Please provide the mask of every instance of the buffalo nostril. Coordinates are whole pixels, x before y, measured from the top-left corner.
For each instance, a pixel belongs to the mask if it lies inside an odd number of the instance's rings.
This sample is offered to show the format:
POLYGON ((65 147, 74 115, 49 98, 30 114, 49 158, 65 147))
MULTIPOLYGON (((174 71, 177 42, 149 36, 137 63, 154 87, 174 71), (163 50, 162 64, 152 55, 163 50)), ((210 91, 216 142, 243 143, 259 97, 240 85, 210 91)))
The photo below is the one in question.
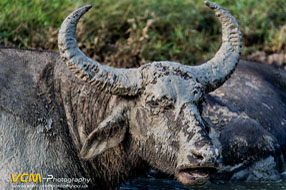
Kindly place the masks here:
POLYGON ((205 159, 203 158, 205 157, 201 156, 203 155, 198 152, 194 150, 192 152, 196 159, 201 160, 205 159))
POLYGON ((200 165, 204 158, 203 156, 199 155, 192 154, 192 156, 190 155, 187 156, 188 160, 189 160, 190 164, 195 165, 200 165))
POLYGON ((197 159, 202 160, 204 159, 204 157, 200 155, 195 155, 197 159))

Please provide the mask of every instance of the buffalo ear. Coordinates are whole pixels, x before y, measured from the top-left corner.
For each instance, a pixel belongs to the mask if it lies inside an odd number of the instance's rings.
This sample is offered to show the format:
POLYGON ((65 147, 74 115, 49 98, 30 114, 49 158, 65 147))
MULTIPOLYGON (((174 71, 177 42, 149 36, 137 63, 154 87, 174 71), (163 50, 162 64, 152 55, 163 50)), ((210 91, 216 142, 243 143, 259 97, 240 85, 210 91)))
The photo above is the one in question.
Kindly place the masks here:
POLYGON ((118 146, 124 139, 127 129, 126 125, 121 127, 117 127, 114 130, 106 132, 102 132, 96 131, 90 135, 88 137, 82 148, 80 153, 80 157, 84 159, 91 159, 97 156, 102 153, 108 149, 118 146))
POLYGON ((83 159, 92 159, 107 150, 114 147, 118 146, 124 139, 127 132, 127 127, 126 120, 124 116, 120 111, 120 113, 116 112, 118 113, 113 114, 103 121, 100 124, 87 138, 82 148, 80 153, 80 157, 83 159))

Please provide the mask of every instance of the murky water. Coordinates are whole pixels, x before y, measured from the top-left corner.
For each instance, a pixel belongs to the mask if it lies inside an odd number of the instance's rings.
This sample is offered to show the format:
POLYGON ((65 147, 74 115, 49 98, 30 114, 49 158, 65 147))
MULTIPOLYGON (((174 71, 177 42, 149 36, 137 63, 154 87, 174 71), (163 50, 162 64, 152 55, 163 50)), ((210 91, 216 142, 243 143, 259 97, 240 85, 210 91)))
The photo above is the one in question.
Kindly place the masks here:
POLYGON ((121 186, 120 189, 126 190, 130 189, 131 190, 143 189, 154 190, 179 190, 183 189, 200 190, 281 190, 286 189, 286 177, 284 177, 282 181, 276 182, 235 182, 219 184, 208 183, 205 185, 201 187, 187 187, 179 183, 174 180, 163 179, 149 178, 138 178, 121 186))

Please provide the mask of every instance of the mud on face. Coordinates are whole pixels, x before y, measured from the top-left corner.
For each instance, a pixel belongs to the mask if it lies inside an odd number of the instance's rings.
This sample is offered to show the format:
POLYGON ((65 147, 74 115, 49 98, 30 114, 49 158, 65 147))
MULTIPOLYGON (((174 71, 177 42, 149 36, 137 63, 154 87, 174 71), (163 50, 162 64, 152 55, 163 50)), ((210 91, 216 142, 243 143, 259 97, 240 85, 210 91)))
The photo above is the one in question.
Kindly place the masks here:
POLYGON ((155 76, 151 82, 147 84, 144 92, 137 100, 136 105, 132 111, 132 117, 130 125, 130 132, 133 138, 139 142, 140 146, 146 147, 142 154, 143 160, 144 158, 155 168, 176 176, 179 181, 187 185, 201 185, 207 182, 209 173, 218 170, 218 165, 216 159, 218 155, 213 146, 199 112, 197 106, 204 95, 202 85, 185 73, 176 69, 176 64, 170 67, 171 62, 166 67, 164 63, 158 62, 151 65, 154 71, 153 76, 155 76), (163 66, 164 72, 159 74, 157 73, 157 69, 161 71, 163 66))

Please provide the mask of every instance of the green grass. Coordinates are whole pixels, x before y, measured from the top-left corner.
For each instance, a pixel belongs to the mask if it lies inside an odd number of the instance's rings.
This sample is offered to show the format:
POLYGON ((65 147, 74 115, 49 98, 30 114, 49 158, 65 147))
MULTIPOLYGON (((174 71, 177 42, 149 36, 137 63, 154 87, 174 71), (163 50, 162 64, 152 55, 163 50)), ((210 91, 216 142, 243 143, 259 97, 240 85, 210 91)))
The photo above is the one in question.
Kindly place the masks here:
MULTIPOLYGON (((0 0, 0 39, 1 45, 31 48, 57 50, 57 33, 61 23, 70 12, 83 5, 91 4, 95 7, 88 14, 84 16, 78 27, 78 39, 80 48, 91 57, 103 63, 130 67, 151 61, 162 60, 178 61, 185 64, 195 64, 212 57, 220 45, 220 25, 214 16, 212 11, 204 6, 203 0, 98 0, 51 0, 47 1, 41 0, 0 0)), ((237 20, 242 30, 244 43, 243 54, 247 54, 258 50, 270 52, 281 52, 286 50, 286 0, 239 0, 235 1, 223 0, 216 0, 216 2, 223 6, 231 12, 237 20)))

